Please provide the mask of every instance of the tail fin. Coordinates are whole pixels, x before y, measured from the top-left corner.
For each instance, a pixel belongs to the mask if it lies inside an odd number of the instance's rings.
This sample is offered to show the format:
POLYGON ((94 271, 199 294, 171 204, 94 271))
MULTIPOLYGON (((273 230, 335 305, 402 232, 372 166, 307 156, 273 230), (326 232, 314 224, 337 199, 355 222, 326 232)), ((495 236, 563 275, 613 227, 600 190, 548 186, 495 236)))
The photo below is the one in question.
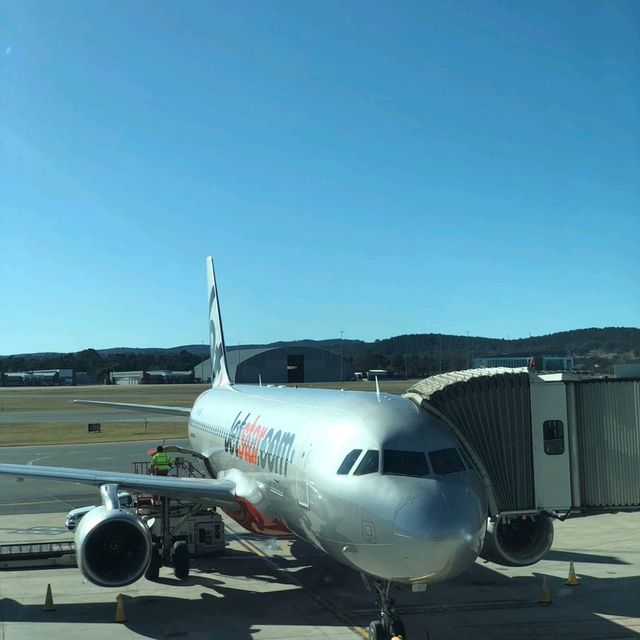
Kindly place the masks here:
POLYGON ((231 384, 227 369, 225 346, 220 313, 218 293, 215 278, 213 259, 209 256, 206 261, 207 263, 207 273, 209 305, 209 335, 212 366, 212 387, 218 387, 228 386, 231 384))

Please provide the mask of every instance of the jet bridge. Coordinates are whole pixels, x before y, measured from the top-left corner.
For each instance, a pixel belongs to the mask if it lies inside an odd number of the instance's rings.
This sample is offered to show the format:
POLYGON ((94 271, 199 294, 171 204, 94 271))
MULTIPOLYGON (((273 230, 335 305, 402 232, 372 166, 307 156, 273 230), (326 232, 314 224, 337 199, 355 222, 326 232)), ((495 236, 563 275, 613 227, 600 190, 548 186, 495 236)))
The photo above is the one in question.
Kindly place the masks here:
POLYGON ((405 396, 449 424, 482 476, 488 491, 491 516, 545 512, 561 514, 593 513, 640 509, 640 380, 588 378, 566 373, 537 374, 525 369, 492 368, 452 372, 430 377, 409 388, 405 396))

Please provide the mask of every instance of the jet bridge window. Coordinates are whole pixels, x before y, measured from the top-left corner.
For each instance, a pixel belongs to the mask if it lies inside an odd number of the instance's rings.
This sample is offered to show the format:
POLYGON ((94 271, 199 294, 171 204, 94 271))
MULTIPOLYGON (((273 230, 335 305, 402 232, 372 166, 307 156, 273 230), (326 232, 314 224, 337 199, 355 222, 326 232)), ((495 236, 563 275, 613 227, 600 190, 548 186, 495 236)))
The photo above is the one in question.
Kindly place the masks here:
POLYGON ((378 472, 379 468, 379 452, 376 450, 368 450, 365 454, 355 470, 353 475, 356 476, 364 475, 378 472))
POLYGON ((562 455, 565 449, 564 440, 564 431, 563 422, 559 420, 545 420, 543 424, 544 452, 548 455, 562 455))
POLYGON ((428 476, 429 472, 429 467, 424 452, 389 450, 384 450, 383 455, 383 473, 388 474, 418 477, 428 476))
POLYGON ((362 452, 362 449, 355 449, 348 453, 338 469, 337 474, 342 475, 348 474, 358 458, 362 452))
POLYGON ((435 474, 442 475, 447 475, 460 472, 466 469, 458 451, 454 448, 447 448, 441 450, 433 451, 429 453, 430 460, 435 474))

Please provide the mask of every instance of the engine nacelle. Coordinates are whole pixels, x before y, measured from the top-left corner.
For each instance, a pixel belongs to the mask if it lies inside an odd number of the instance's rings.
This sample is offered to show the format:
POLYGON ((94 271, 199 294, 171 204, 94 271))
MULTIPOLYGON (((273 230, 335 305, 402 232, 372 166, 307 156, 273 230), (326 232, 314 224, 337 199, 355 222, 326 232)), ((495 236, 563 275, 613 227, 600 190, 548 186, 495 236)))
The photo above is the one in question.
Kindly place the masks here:
POLYGON ((99 586, 116 587, 128 585, 141 578, 151 561, 152 541, 149 529, 134 513, 121 509, 108 509, 103 506, 98 506, 87 513, 78 523, 75 534, 76 559, 79 568, 84 576, 91 582, 99 586))
POLYGON ((518 516, 502 516, 494 522, 489 520, 483 547, 480 554, 483 559, 507 566, 528 566, 541 560, 551 547, 554 535, 553 523, 551 517, 545 514, 518 516))

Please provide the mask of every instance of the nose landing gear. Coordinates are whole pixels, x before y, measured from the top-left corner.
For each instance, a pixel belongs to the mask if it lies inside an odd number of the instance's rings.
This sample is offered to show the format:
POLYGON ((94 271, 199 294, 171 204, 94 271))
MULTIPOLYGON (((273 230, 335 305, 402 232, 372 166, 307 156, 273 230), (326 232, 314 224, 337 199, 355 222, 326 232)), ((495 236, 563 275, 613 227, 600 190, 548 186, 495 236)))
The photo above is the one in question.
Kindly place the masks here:
POLYGON ((407 640, 404 624, 395 611, 394 602, 389 595, 392 582, 387 580, 386 585, 379 580, 375 580, 373 586, 376 592, 376 605, 379 610, 379 619, 374 620, 370 623, 368 628, 369 640, 388 640, 393 637, 401 636, 403 640, 407 640))

